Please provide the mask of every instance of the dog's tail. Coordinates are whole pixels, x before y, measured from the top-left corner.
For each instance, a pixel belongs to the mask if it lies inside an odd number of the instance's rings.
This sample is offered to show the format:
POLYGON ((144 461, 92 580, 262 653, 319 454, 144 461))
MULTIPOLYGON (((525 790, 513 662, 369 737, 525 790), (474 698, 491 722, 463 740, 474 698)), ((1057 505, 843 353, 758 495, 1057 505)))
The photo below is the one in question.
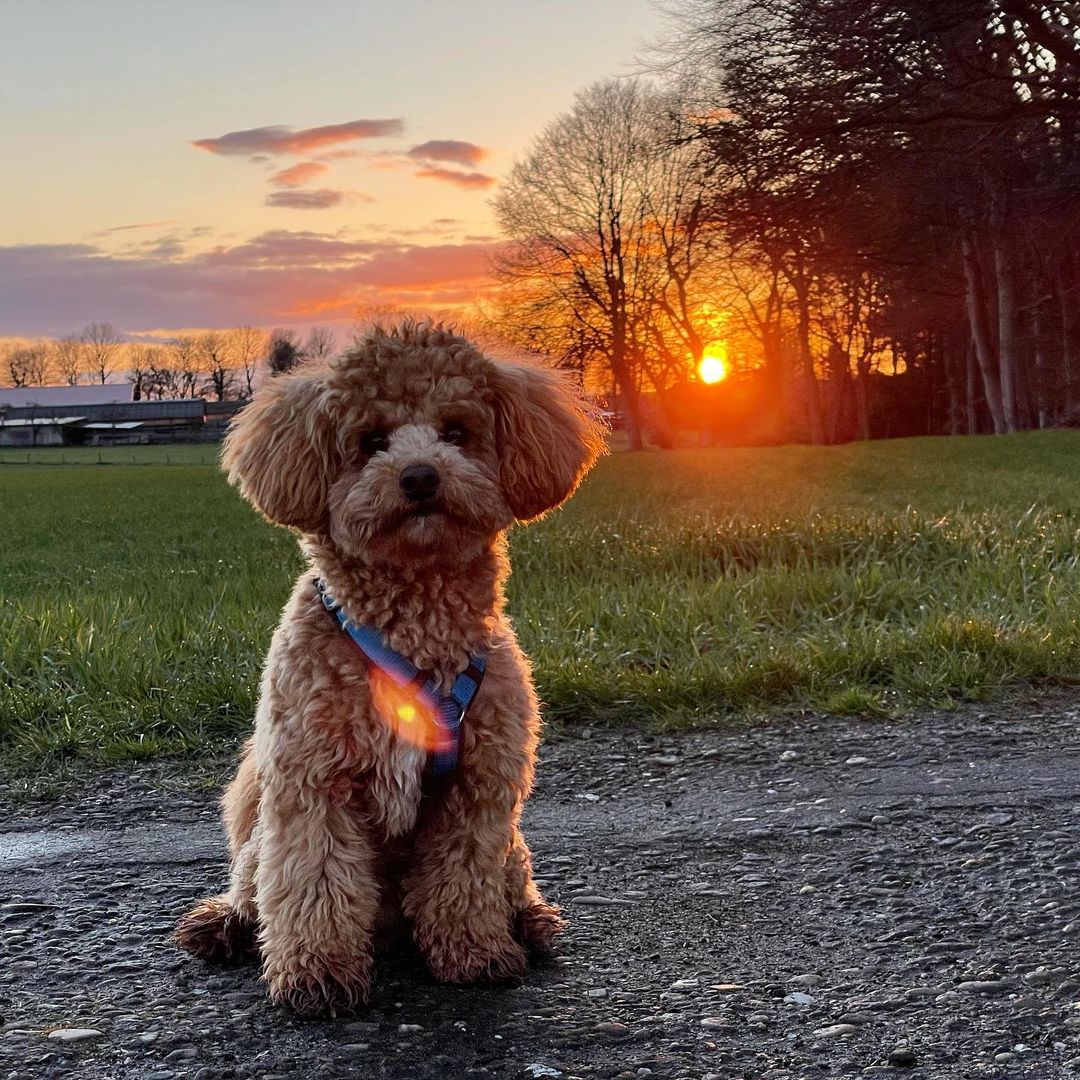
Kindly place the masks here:
POLYGON ((174 938, 179 947, 201 958, 218 963, 235 963, 258 954, 255 924, 239 915, 225 895, 206 899, 182 916, 177 925, 174 938))

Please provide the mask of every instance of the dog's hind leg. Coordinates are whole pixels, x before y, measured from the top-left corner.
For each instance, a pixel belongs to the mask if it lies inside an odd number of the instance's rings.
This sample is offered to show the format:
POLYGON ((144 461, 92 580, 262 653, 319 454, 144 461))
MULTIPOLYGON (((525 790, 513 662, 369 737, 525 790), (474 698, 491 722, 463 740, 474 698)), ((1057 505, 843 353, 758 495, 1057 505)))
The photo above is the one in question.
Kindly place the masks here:
POLYGON ((257 955, 257 911, 255 903, 255 871, 258 863, 260 843, 260 828, 256 825, 248 840, 233 857, 230 888, 225 894, 204 901, 181 918, 176 931, 176 941, 185 949, 208 960, 225 963, 236 962, 257 955))
POLYGON ((234 962, 256 954, 257 916, 254 897, 254 873, 258 858, 259 831, 256 825, 259 798, 257 777, 249 745, 246 749, 237 774, 222 799, 224 819, 232 858, 230 890, 226 893, 203 901, 181 918, 174 937, 180 947, 205 959, 218 962, 234 962))
POLYGON ((566 926, 558 907, 545 902, 533 878, 530 852, 519 827, 515 828, 513 842, 506 863, 506 879, 507 893, 511 910, 514 914, 515 935, 534 958, 545 959, 553 955, 555 938, 566 926))
POLYGON ((230 851, 234 859, 249 840, 258 818, 259 802, 259 782, 251 739, 244 746, 237 773, 226 789, 221 801, 222 810, 230 851))
POLYGON ((230 900, 230 894, 226 893, 203 901, 182 916, 177 925, 174 937, 177 944, 186 951, 209 961, 221 963, 234 963, 257 955, 256 926, 254 922, 242 916, 230 900))

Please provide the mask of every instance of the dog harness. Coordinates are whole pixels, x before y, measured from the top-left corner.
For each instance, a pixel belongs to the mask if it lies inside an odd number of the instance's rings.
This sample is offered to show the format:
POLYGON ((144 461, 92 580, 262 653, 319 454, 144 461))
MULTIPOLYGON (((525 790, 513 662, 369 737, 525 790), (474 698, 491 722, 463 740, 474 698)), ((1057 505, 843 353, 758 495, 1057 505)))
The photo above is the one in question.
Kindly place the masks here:
POLYGON ((430 768, 433 775, 444 776, 454 771, 459 761, 461 723, 481 684, 487 660, 483 655, 470 657, 468 667, 457 676, 448 694, 441 693, 438 681, 433 674, 422 671, 386 643, 381 633, 373 627, 357 625, 349 619, 341 605, 330 595, 323 580, 317 579, 315 583, 323 604, 358 648, 368 668, 382 673, 420 705, 432 718, 440 735, 439 745, 430 753, 430 768))

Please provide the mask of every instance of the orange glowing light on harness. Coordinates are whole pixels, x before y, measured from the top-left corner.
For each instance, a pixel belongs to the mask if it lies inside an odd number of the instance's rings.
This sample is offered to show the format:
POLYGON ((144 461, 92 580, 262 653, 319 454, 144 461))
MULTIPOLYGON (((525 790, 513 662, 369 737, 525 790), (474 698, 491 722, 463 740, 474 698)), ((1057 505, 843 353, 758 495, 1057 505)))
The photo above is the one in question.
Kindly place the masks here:
POLYGON ((444 752, 450 744, 450 735, 436 722, 434 710, 406 689, 401 687, 389 676, 377 668, 371 668, 369 672, 369 684, 375 713, 381 723, 402 740, 429 753, 444 752))

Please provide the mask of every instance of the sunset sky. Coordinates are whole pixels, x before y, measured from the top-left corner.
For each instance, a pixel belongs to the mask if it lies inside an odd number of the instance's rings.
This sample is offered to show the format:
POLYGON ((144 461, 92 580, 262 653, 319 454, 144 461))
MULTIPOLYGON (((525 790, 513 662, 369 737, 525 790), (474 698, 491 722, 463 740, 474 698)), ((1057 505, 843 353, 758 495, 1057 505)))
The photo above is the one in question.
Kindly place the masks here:
POLYGON ((59 335, 107 319, 129 334, 213 326, 348 324, 358 304, 435 308, 468 302, 482 286, 496 231, 488 201, 508 169, 546 122, 569 106, 576 90, 601 77, 630 73, 643 46, 661 31, 662 19, 649 0, 317 0, 309 5, 271 0, 189 0, 180 6, 143 0, 45 0, 37 5, 1 0, 5 49, 0 74, 0 115, 5 151, 0 176, 0 336, 59 335))

